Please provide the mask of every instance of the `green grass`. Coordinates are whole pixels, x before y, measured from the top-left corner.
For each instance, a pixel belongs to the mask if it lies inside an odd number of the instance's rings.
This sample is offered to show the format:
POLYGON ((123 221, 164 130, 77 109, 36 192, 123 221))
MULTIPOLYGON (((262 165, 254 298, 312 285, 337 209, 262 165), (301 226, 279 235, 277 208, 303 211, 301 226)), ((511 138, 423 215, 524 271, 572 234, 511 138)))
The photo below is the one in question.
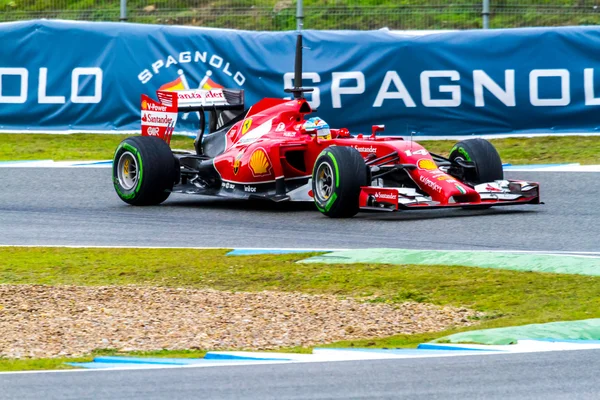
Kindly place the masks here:
MULTIPOLYGON (((133 135, 93 134, 73 134, 65 135, 43 134, 0 134, 0 160, 38 160, 51 159, 57 161, 102 160, 112 159, 115 149, 122 140, 133 135)), ((183 136, 174 136, 171 142, 171 147, 175 149, 184 149, 193 150, 193 139, 183 136)))
MULTIPOLYGON (((0 161, 52 159, 56 161, 101 160, 112 159, 113 153, 119 142, 130 135, 75 134, 71 135, 31 134, 0 134, 0 161)), ((600 136, 552 136, 547 137, 498 139, 491 141, 499 151, 503 162, 515 164, 558 163, 565 162, 578 162, 584 164, 600 164, 600 136)), ((421 142, 430 152, 447 155, 456 141, 432 141, 428 140, 421 142)), ((193 150, 193 139, 176 135, 172 140, 171 148, 193 150)))
MULTIPOLYGON (((12 248, 0 248, 0 283, 9 284, 84 285, 141 285, 171 287, 204 288, 232 291, 252 291, 271 290, 355 297, 366 301, 392 303, 414 301, 471 308, 487 314, 476 327, 416 335, 403 335, 373 340, 356 340, 331 344, 332 346, 389 347, 415 346, 419 343, 467 329, 478 329, 557 321, 576 320, 600 317, 600 277, 533 273, 462 267, 424 266, 297 264, 305 255, 267 255, 224 257, 226 250, 118 249, 12 248)), ((59 364, 54 360, 32 361, 34 367, 50 368, 59 364)), ((10 364, 20 368, 28 365, 13 361, 0 360, 0 370, 10 364)), ((178 356, 182 353, 161 351, 141 355, 178 356)), ((198 356, 202 352, 191 352, 189 356, 198 356)))
POLYGON ((207 351, 199 350, 168 350, 146 351, 122 352, 116 350, 103 349, 94 352, 86 357, 72 357, 54 358, 32 359, 8 359, 0 358, 0 371, 48 370, 55 370, 74 369, 76 368, 65 363, 74 362, 91 362, 95 356, 117 356, 146 357, 163 358, 167 357, 180 358, 203 358, 207 351))
MULTIPOLYGON (((482 28, 481 0, 456 0, 450 1, 426 0, 304 0, 305 29, 377 29, 383 27, 394 29, 461 29, 482 28)), ((289 30, 295 28, 295 1, 263 0, 203 0, 195 2, 168 0, 156 0, 150 3, 140 0, 128 0, 128 14, 130 22, 192 25, 212 27, 263 30, 289 30), (152 10, 144 9, 148 5, 153 6, 152 10)), ((492 28, 530 26, 591 25, 600 23, 600 15, 590 2, 567 0, 493 0, 491 4, 491 24, 492 28)), ((16 19, 47 18, 78 19, 104 21, 119 21, 119 0, 92 1, 88 0, 67 1, 62 7, 53 2, 45 0, 0 0, 0 21, 8 21, 16 19)))

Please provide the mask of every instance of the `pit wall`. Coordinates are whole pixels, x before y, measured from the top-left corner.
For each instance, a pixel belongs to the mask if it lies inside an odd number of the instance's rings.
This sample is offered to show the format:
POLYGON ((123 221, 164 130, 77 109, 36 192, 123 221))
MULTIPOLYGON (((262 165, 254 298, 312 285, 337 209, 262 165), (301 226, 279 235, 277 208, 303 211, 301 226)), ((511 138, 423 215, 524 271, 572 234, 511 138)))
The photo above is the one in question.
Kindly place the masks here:
MULTIPOLYGON (((371 124, 385 124, 387 135, 438 136, 496 134, 522 135, 536 133, 597 133, 600 127, 600 71, 599 67, 600 27, 565 27, 445 32, 420 35, 389 31, 304 31, 304 86, 316 89, 308 96, 320 116, 333 127, 348 127, 353 133, 370 132, 371 124)), ((96 132, 139 131, 140 94, 150 94, 163 85, 173 88, 223 87, 244 89, 248 106, 265 97, 283 97, 283 88, 292 86, 296 32, 259 32, 153 25, 36 20, 0 24, 0 131, 85 131, 96 132)), ((179 119, 178 131, 191 131, 197 127, 198 115, 191 114, 179 119)))

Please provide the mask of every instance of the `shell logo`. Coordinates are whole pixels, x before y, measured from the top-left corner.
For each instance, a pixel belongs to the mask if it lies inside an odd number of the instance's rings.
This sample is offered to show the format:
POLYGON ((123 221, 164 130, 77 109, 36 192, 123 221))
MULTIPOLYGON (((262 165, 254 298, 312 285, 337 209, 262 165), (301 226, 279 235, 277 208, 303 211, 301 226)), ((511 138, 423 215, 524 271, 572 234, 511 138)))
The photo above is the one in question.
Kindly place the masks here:
POLYGON ((141 105, 141 106, 143 110, 147 110, 148 104, 146 100, 144 100, 141 105))
POLYGON ((417 163, 418 168, 424 170, 429 170, 427 171, 436 170, 437 166, 434 161, 433 161, 429 159, 419 159, 417 163))
POLYGON ((267 175, 271 174, 271 163, 267 154, 264 149, 260 148, 253 152, 250 158, 249 165, 252 173, 255 177, 267 175))

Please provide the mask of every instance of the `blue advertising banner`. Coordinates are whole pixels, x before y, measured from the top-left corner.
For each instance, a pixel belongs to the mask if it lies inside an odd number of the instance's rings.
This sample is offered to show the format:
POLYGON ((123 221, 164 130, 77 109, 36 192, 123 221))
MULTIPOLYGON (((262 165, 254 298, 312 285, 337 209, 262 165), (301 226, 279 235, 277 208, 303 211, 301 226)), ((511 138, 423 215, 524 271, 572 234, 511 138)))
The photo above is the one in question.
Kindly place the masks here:
MULTIPOLYGON (((408 135, 412 130, 418 135, 442 136, 496 133, 575 132, 598 132, 600 128, 600 75, 600 27, 568 27, 454 32, 415 36, 410 36, 387 31, 304 31, 305 45, 303 85, 316 89, 307 95, 318 115, 334 127, 347 127, 353 132, 369 132, 372 124, 385 124, 387 135, 408 135)), ((174 89, 224 87, 245 90, 248 107, 263 97, 285 97, 284 88, 292 86, 296 32, 259 32, 119 23, 95 23, 40 20, 0 24, 0 131, 135 131, 140 129, 140 94, 153 94, 160 87, 174 89)), ((193 130, 198 124, 197 115, 189 114, 179 119, 177 130, 193 130)))

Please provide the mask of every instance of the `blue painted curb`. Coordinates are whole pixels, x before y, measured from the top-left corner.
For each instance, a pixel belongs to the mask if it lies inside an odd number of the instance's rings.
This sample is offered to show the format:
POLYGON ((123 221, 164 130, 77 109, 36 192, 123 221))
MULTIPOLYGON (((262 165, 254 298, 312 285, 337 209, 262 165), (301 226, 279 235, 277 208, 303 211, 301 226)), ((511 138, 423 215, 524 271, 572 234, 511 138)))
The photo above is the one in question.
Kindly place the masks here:
POLYGON ((492 352, 505 352, 502 350, 490 349, 472 348, 463 346, 457 345, 441 345, 435 344, 425 343, 418 345, 417 349, 426 350, 438 350, 461 351, 469 351, 492 352))
POLYGON ((469 349, 425 349, 420 348, 406 349, 399 348, 395 349, 386 349, 352 348, 354 349, 346 348, 320 348, 317 350, 325 350, 346 351, 361 352, 376 353, 405 355, 416 354, 446 354, 450 353, 454 354, 459 351, 463 350, 466 352, 473 352, 469 349))
POLYGON ((73 166, 79 166, 98 165, 107 165, 112 164, 113 161, 111 160, 105 160, 107 161, 88 162, 82 162, 73 164, 73 166))
POLYGON ((108 363, 131 364, 148 364, 171 365, 184 365, 197 363, 202 361, 202 358, 187 358, 145 358, 141 357, 137 358, 133 357, 104 356, 103 356, 99 357, 95 357, 94 360, 95 363, 108 363))
POLYGON ((241 356, 229 354, 224 354, 207 352, 204 358, 206 360, 241 360, 272 361, 291 361, 291 358, 275 358, 263 357, 265 358, 257 357, 241 356))
POLYGON ((110 369, 130 367, 133 368, 139 368, 139 366, 144 364, 137 364, 115 363, 98 363, 91 361, 93 362, 68 362, 64 364, 78 368, 89 369, 94 369, 96 370, 101 369, 110 369))

